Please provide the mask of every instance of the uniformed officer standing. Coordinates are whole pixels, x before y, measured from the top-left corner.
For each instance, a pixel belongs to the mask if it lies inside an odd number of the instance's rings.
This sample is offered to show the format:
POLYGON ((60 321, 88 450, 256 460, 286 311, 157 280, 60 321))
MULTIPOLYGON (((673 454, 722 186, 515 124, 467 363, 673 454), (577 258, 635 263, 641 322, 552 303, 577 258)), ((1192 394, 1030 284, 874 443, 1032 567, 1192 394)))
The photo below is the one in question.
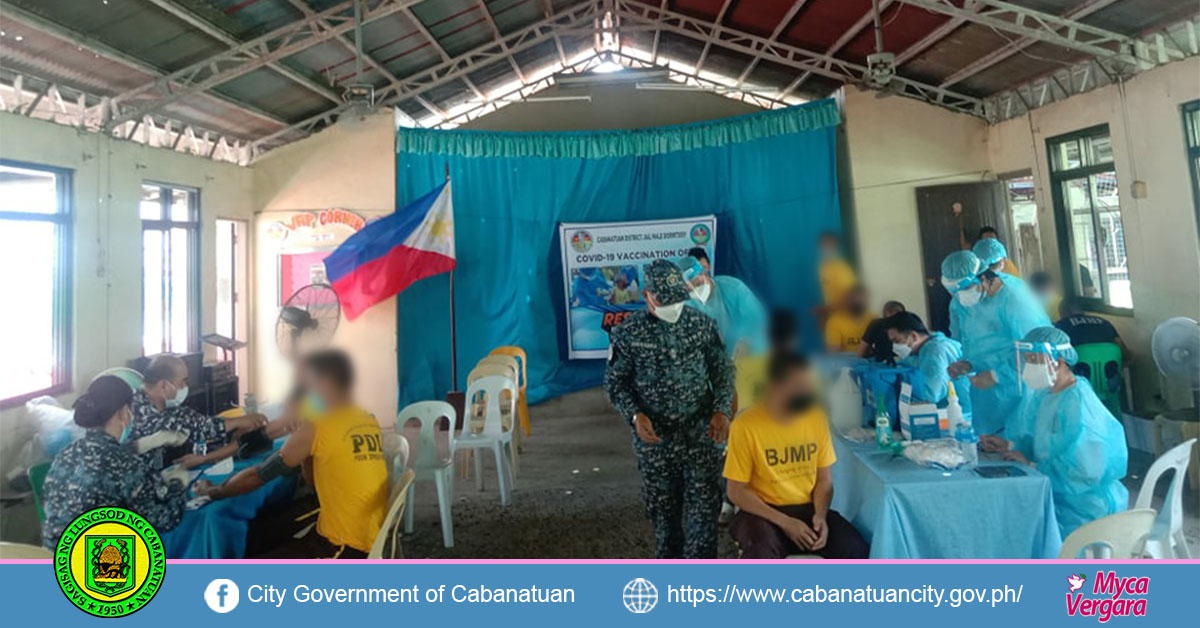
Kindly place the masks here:
POLYGON ((717 549, 717 519, 721 504, 720 474, 722 457, 717 445, 725 441, 729 427, 729 415, 734 389, 734 370, 713 319, 693 308, 684 308, 689 291, 678 268, 667 260, 655 260, 646 268, 644 296, 648 309, 634 313, 612 331, 611 352, 605 377, 605 387, 611 403, 634 428, 633 445, 642 479, 642 498, 656 535, 657 558, 716 558, 717 549))

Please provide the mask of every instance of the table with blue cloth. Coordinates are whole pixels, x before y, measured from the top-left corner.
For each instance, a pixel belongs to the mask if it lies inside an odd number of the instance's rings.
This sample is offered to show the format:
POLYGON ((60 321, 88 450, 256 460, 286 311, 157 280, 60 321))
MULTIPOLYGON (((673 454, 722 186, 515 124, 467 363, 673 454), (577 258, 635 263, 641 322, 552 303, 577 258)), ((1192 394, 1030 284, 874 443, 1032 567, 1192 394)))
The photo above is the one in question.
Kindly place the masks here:
MULTIPOLYGON (((295 487, 295 476, 276 478, 256 490, 231 498, 214 501, 198 509, 186 511, 177 528, 161 534, 167 558, 210 559, 244 558, 249 524, 266 506, 286 503, 292 498, 295 487)), ((282 446, 285 438, 275 440, 273 451, 241 460, 235 460, 233 473, 225 475, 204 474, 204 478, 217 485, 240 471, 256 465, 282 446)))
MULTIPOLYGON (((1027 465, 1018 465, 1024 476, 985 478, 968 468, 951 471, 921 466, 902 456, 879 450, 874 442, 860 443, 834 436, 837 461, 833 467, 834 498, 831 507, 852 523, 870 544, 870 558, 893 559, 986 559, 993 558, 1030 559, 1057 558, 1061 543, 1049 478, 1027 465)), ((1006 462, 980 460, 980 466, 1017 464, 1006 462)))

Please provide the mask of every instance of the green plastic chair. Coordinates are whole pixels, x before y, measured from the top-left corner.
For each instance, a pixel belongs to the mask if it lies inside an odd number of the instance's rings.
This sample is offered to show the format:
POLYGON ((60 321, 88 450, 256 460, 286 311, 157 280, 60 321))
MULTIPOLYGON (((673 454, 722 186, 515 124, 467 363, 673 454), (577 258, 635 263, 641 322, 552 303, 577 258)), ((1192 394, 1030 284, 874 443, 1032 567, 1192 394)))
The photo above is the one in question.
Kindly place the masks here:
POLYGON ((1081 371, 1080 366, 1086 365, 1088 379, 1100 400, 1108 407, 1115 417, 1121 418, 1121 389, 1123 361, 1120 346, 1114 343, 1089 343, 1075 347, 1080 359, 1075 367, 1077 374, 1081 371), (1115 389, 1110 388, 1109 379, 1106 374, 1106 365, 1110 363, 1116 363, 1116 373, 1115 380, 1118 384, 1115 389))
POLYGON ((45 514, 43 504, 43 491, 45 479, 52 463, 44 462, 35 465, 29 468, 27 473, 31 484, 39 520, 45 521, 45 514))

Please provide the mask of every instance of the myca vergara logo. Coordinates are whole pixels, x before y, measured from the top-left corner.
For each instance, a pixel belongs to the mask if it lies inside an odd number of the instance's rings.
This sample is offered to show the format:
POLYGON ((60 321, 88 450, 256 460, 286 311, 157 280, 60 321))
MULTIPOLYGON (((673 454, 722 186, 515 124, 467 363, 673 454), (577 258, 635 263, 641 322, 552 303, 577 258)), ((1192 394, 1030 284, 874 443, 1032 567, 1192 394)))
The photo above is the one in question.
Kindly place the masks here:
POLYGON ((1084 587, 1087 577, 1083 574, 1073 574, 1068 577, 1068 592, 1066 596, 1067 614, 1071 616, 1095 617, 1099 622, 1104 623, 1115 617, 1144 617, 1147 613, 1149 577, 1118 577, 1114 571, 1106 572, 1098 571, 1091 586, 1084 587))
POLYGON ((138 514, 122 508, 111 507, 94 509, 76 518, 62 534, 55 553, 54 568, 59 586, 70 601, 84 612, 101 617, 117 617, 131 614, 146 605, 154 596, 162 585, 165 569, 165 554, 160 537, 151 524, 138 514))

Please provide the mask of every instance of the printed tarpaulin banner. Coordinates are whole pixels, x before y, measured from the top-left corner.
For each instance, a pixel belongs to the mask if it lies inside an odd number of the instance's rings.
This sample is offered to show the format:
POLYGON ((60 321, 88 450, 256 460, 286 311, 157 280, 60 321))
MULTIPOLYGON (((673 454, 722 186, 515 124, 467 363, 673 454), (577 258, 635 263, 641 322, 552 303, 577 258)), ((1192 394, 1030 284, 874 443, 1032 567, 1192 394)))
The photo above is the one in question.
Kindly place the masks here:
POLYGON ((715 264, 716 215, 678 219, 603 223, 559 223, 559 234, 561 243, 567 328, 568 355, 570 359, 606 358, 608 354, 609 331, 632 313, 645 307, 641 291, 644 267, 658 258, 676 261, 694 247, 704 248, 711 261, 715 264))

